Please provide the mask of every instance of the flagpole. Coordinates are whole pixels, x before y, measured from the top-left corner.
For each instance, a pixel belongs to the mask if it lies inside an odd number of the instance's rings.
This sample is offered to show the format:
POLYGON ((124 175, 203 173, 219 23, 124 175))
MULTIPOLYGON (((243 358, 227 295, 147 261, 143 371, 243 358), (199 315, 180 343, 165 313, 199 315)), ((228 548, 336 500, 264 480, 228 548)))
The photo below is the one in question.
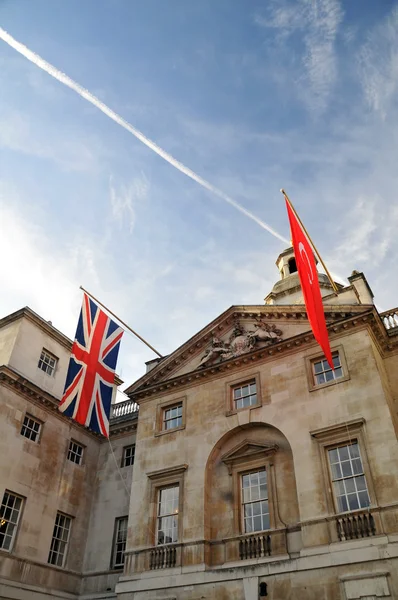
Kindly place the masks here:
POLYGON ((80 286, 80 289, 93 299, 97 303, 103 307, 106 311, 116 319, 128 330, 141 341, 147 346, 156 354, 161 358, 164 357, 152 346, 142 337, 128 325, 118 317, 107 307, 92 294, 86 290, 83 286, 80 286))
POLYGON ((315 245, 304 225, 296 211, 288 196, 283 188, 279 191, 281 191, 296 217, 307 237, 312 246, 314 251, 322 265, 331 284, 333 289, 336 294, 338 293, 338 288, 332 278, 326 266, 315 245))

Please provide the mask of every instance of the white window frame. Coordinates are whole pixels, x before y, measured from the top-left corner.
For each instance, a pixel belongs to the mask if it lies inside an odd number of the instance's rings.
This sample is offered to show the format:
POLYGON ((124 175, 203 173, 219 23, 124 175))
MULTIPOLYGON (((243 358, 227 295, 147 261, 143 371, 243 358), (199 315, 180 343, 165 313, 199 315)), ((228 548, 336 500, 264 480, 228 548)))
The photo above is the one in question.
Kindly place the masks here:
POLYGON ((27 439, 35 443, 39 443, 41 435, 42 426, 42 422, 34 417, 28 413, 25 413, 23 422, 21 428, 20 434, 27 439), (39 426, 35 428, 34 425, 39 426), (28 433, 28 435, 25 434, 28 433))
POLYGON ((58 358, 50 352, 43 348, 38 362, 38 368, 51 377, 55 375, 56 368, 58 363, 58 358))
POLYGON ((135 458, 135 444, 130 444, 130 445, 123 447, 122 463, 121 466, 122 468, 126 467, 131 466, 134 464, 135 458), (132 452, 128 452, 131 450, 132 448, 132 452))
POLYGON ((128 516, 120 517, 115 519, 114 534, 114 539, 112 555, 112 569, 121 569, 124 567, 125 559, 125 554, 127 538, 128 516), (122 555, 122 562, 117 562, 117 557, 119 553, 122 555), (122 533, 122 539, 119 538, 120 533, 122 533), (121 526, 125 524, 125 526, 122 530, 121 526), (122 549, 118 548, 121 547, 122 549))
POLYGON ((169 431, 178 428, 182 427, 183 423, 183 403, 181 402, 176 403, 176 404, 168 406, 163 409, 162 422, 162 431, 169 431), (176 420, 176 424, 169 426, 168 425, 174 422, 176 420), (177 410, 177 412, 173 417, 173 411, 177 410), (166 416, 169 414, 170 412, 170 416, 166 416))
POLYGON ((240 473, 241 507, 242 531, 244 533, 250 534, 268 530, 271 528, 270 501, 268 487, 268 474, 267 469, 265 467, 240 473), (262 527, 258 529, 254 529, 254 521, 255 517, 260 517, 261 521, 261 524, 268 524, 268 527, 262 527), (259 482, 258 485, 251 485, 250 477, 256 474, 259 482), (260 513, 255 515, 254 514, 254 505, 260 505, 260 513), (260 481, 260 473, 265 473, 265 483, 260 481), (267 503, 267 511, 262 513, 263 503, 267 503), (265 485, 265 494, 262 498, 260 490, 265 485), (249 486, 244 486, 245 478, 249 478, 249 486), (268 516, 268 523, 263 523, 265 514, 268 516), (251 515, 246 515, 246 509, 250 507, 251 515), (252 528, 247 528, 247 524, 250 520, 253 526, 252 528), (258 488, 258 498, 255 497, 257 493, 253 492, 258 488), (245 496, 245 492, 250 491, 248 495, 246 500, 245 496))
POLYGON ((156 545, 167 545, 177 543, 179 538, 179 519, 180 497, 180 486, 178 483, 158 488, 157 495, 156 532, 156 545), (170 500, 164 499, 162 502, 162 493, 169 491, 170 490, 177 490, 177 494, 174 493, 170 500), (165 536, 161 542, 160 538, 160 532, 171 531, 171 541, 165 541, 165 536), (172 525, 166 528, 160 526, 163 519, 168 519, 172 525))
POLYGON ((358 510, 366 510, 371 504, 368 486, 358 441, 355 439, 332 447, 327 448, 328 463, 334 498, 338 513, 351 512, 358 510), (359 506, 351 508, 349 502, 349 496, 355 497, 359 506), (343 453, 343 449, 347 449, 347 459, 343 453), (344 507, 344 501, 339 499, 344 497, 347 508, 344 507), (344 475, 344 468, 351 473, 344 475), (337 493, 337 488, 344 493, 337 493), (366 501, 364 496, 366 492, 366 501))
POLYGON ((343 345, 332 347, 331 351, 332 353, 332 358, 338 357, 341 370, 341 376, 336 378, 334 373, 328 365, 324 372, 333 373, 332 378, 328 381, 317 383, 316 376, 322 373, 315 374, 315 365, 324 361, 326 364, 326 359, 324 355, 319 353, 310 355, 305 358, 307 375, 309 390, 311 392, 331 386, 339 384, 350 379, 347 363, 343 345))
POLYGON ((48 559, 48 563, 58 567, 63 568, 65 564, 67 556, 71 531, 72 521, 72 517, 63 513, 58 511, 56 517, 51 542, 48 559), (53 561, 53 557, 55 557, 55 561, 53 561), (66 523, 68 526, 64 527, 66 523))
POLYGON ((82 465, 85 447, 82 444, 72 439, 69 442, 69 446, 67 455, 67 459, 77 465, 82 465))
POLYGON ((5 490, 0 508, 0 526, 4 528, 4 536, 0 546, 0 550, 7 552, 11 552, 13 548, 17 535, 21 516, 24 505, 25 498, 9 490, 5 490), (8 547, 5 547, 5 541, 8 537, 10 541, 8 547), (17 509, 15 507, 15 500, 19 501, 19 505, 17 509), (7 509, 12 511, 7 519, 7 509), (12 497, 13 502, 11 505, 9 501, 12 497), (10 528, 12 533, 8 533, 10 528))
POLYGON ((232 398, 233 410, 237 411, 253 407, 258 405, 257 384, 256 378, 237 385, 232 386, 232 398), (249 404, 245 404, 244 402, 246 398, 249 398, 249 404), (238 406, 238 403, 243 403, 243 406, 238 406), (243 391, 247 388, 247 393, 243 391), (251 389, 254 388, 254 391, 251 389))
POLYGON ((319 358, 319 360, 314 360, 312 363, 313 375, 314 381, 314 385, 318 386, 327 384, 338 380, 344 377, 344 373, 340 358, 339 352, 332 352, 332 358, 334 369, 333 371, 326 358, 319 358), (325 381, 318 381, 318 377, 323 377, 325 381), (320 365, 320 369, 317 370, 317 365, 320 365))

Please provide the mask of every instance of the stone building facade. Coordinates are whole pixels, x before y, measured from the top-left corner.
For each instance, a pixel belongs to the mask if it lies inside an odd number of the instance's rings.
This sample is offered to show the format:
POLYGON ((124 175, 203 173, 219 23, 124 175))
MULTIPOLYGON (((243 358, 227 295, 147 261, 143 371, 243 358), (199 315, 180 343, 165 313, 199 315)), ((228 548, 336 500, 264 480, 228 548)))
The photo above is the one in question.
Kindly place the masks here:
MULTIPOLYGON (((118 546, 124 550, 125 538, 123 527, 127 526, 128 507, 134 456, 137 421, 137 407, 130 401, 114 407, 111 428, 112 454, 108 441, 65 417, 57 409, 64 386, 72 342, 55 328, 27 307, 0 320, 0 599, 42 600, 51 598, 74 599, 81 597, 110 598, 123 568, 123 561, 116 557, 116 536, 120 537, 118 546), (105 597, 96 593, 104 591, 105 597)), ((116 385, 123 383, 116 378, 116 385)))
POLYGON ((398 319, 396 309, 380 314, 373 303, 373 295, 364 275, 355 271, 335 294, 325 276, 319 275, 335 370, 330 370, 310 331, 291 248, 276 260, 281 277, 262 305, 231 307, 169 356, 149 362, 146 374, 127 389, 129 400, 113 408, 110 444, 56 412, 71 342, 27 308, 0 321, 0 391, 1 413, 0 496, 20 500, 9 548, 0 549, 0 598, 48 598, 142 600, 308 600, 398 599, 398 319), (22 429, 35 430, 27 418, 39 423, 39 440, 30 439, 22 429), (43 359, 58 359, 51 375, 43 367, 43 359), (53 540, 68 528, 66 546, 53 540), (70 459, 83 448, 81 465, 70 459))

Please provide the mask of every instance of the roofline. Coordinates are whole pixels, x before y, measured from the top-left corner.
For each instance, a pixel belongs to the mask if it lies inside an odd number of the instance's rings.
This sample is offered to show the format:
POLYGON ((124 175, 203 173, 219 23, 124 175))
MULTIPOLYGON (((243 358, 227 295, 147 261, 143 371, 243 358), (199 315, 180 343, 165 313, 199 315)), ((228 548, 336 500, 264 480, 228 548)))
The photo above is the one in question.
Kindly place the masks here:
POLYGON ((62 345, 70 351, 73 343, 71 339, 69 338, 47 321, 27 306, 26 306, 0 319, 0 329, 5 326, 25 317, 43 330, 49 335, 58 341, 62 345))
MULTIPOLYGON (((44 331, 70 352, 71 352, 73 341, 34 311, 27 306, 26 306, 0 319, 0 329, 8 325, 21 319, 26 318, 44 331)), ((125 382, 115 373, 115 383, 118 387, 125 382)))

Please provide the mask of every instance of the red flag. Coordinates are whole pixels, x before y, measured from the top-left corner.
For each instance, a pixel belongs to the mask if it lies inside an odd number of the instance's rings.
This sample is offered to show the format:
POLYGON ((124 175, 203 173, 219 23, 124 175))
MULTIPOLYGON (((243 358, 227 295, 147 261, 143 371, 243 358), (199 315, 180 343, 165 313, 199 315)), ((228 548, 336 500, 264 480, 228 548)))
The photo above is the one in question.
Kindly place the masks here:
POLYGON ((309 321, 315 338, 321 347, 330 366, 334 370, 323 306, 316 266, 313 252, 306 235, 302 228, 287 199, 285 197, 291 232, 292 240, 296 263, 309 321))

